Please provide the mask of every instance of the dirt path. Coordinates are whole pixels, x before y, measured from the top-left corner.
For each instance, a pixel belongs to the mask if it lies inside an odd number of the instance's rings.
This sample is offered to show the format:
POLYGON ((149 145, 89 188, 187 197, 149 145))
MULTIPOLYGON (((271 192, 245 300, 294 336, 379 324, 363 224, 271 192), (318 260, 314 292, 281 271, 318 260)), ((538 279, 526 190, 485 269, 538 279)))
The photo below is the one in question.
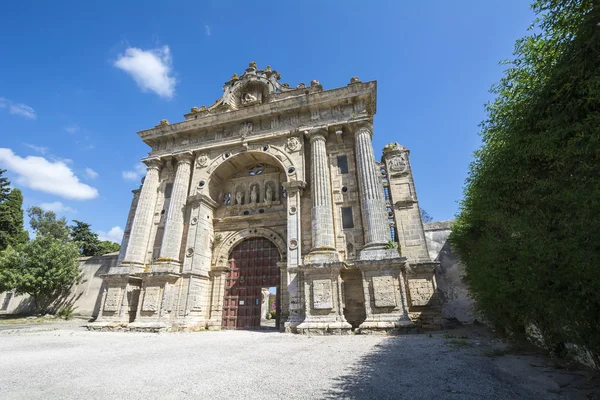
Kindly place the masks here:
POLYGON ((303 399, 339 398, 358 399, 599 399, 598 378, 589 381, 590 370, 568 371, 553 368, 550 361, 538 355, 501 355, 504 344, 493 340, 481 329, 467 329, 428 334, 393 337, 371 336, 306 336, 266 332, 229 331, 223 332, 152 334, 87 332, 76 326, 57 325, 0 331, 0 399, 105 399, 122 398, 137 399, 160 398, 260 399, 271 398, 303 399))

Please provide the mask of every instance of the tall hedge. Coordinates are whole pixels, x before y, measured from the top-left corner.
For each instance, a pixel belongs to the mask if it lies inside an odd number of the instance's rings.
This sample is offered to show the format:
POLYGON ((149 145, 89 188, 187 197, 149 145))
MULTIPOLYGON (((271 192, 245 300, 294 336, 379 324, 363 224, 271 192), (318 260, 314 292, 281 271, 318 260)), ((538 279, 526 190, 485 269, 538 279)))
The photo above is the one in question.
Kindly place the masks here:
POLYGON ((532 6, 538 17, 531 29, 532 34, 516 42, 515 59, 507 62, 508 67, 502 80, 492 90, 497 99, 486 105, 488 117, 482 124, 483 145, 476 153, 466 182, 465 196, 450 238, 466 267, 466 279, 481 314, 501 332, 518 339, 527 339, 528 328, 537 327, 548 350, 554 351, 569 343, 587 352, 600 368, 600 10, 593 0, 539 0, 532 6))

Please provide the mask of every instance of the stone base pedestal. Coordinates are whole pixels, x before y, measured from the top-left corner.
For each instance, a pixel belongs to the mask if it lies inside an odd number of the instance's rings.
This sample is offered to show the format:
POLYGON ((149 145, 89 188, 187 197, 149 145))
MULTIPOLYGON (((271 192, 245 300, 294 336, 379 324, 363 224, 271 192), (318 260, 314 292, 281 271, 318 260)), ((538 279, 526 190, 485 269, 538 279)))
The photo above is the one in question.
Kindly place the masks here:
POLYGON ((324 264, 339 263, 339 253, 334 249, 326 248, 322 248, 313 250, 308 254, 304 258, 304 266, 317 266, 320 264, 324 264))
MULTIPOLYGON (((359 327, 361 333, 368 333, 377 331, 390 333, 397 332, 404 332, 415 327, 414 323, 409 319, 406 291, 403 275, 406 259, 399 257, 396 251, 396 258, 383 258, 368 260, 357 260, 355 265, 362 271, 366 318, 359 327)), ((388 252, 397 250, 384 250, 388 252)))
POLYGON ((173 260, 168 260, 160 261, 160 259, 153 263, 151 267, 149 272, 162 273, 181 273, 181 263, 177 261, 173 260))
POLYGON ((341 286, 342 282, 340 274, 340 270, 344 267, 344 263, 337 262, 319 264, 309 264, 303 266, 304 286, 305 310, 306 314, 303 322, 295 327, 295 331, 299 333, 324 334, 347 334, 351 332, 351 326, 346 320, 343 314, 343 306, 341 286))

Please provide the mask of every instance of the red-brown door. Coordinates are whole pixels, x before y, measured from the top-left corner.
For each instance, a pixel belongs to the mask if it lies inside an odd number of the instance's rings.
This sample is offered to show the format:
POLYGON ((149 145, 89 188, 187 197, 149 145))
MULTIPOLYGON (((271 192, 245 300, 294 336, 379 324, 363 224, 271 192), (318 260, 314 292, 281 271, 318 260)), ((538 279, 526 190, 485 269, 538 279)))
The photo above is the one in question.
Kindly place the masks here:
POLYGON ((280 279, 280 273, 277 263, 280 259, 278 250, 272 242, 264 238, 251 238, 243 241, 232 250, 229 260, 230 268, 226 276, 222 326, 226 329, 259 329, 261 320, 262 288, 276 287, 279 295, 280 279))

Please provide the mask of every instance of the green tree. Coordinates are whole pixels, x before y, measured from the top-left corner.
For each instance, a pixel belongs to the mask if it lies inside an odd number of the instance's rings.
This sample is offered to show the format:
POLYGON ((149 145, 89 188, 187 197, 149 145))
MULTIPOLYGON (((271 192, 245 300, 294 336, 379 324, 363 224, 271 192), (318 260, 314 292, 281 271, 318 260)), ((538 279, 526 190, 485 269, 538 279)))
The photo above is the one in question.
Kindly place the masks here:
POLYGON ((482 124, 483 145, 475 154, 475 160, 471 165, 459 216, 453 227, 451 240, 466 267, 466 280, 482 315, 500 331, 516 339, 527 339, 530 328, 536 327, 547 349, 553 352, 569 342, 586 351, 600 367, 600 245, 598 241, 600 221, 600 78, 600 8, 591 0, 537 0, 532 7, 539 17, 532 26, 532 34, 516 42, 515 59, 504 63, 509 66, 503 78, 492 90, 497 99, 486 105, 488 117, 482 124))
POLYGON ((15 289, 17 294, 27 294, 32 297, 37 313, 46 313, 50 305, 61 296, 67 294, 72 285, 77 282, 80 276, 80 270, 78 264, 79 251, 74 243, 48 235, 38 235, 35 239, 21 246, 18 250, 11 247, 0 255, 0 263, 9 271, 10 285, 15 289))
POLYGON ((99 245, 99 255, 102 255, 110 253, 117 252, 120 250, 120 245, 116 243, 115 243, 108 240, 104 241, 101 241, 99 245))
POLYGON ((20 244, 24 244, 28 239, 28 234, 23 225, 23 212, 22 208, 23 198, 20 190, 16 189, 12 189, 8 194, 4 202, 0 203, 0 251, 6 249, 9 245, 16 246, 20 244))
POLYGON ((30 221, 31 228, 35 231, 38 236, 49 236, 64 241, 68 240, 69 230, 67 226, 67 221, 64 217, 57 219, 56 214, 51 211, 44 211, 41 207, 33 206, 27 210, 30 221))
POLYGON ((0 203, 4 201, 8 195, 10 191, 10 182, 7 178, 3 176, 6 171, 7 170, 1 169, 0 170, 0 203))
POLYGON ((95 256, 101 254, 100 245, 100 241, 97 234, 91 231, 90 224, 76 220, 72 221, 76 224, 69 227, 71 240, 77 244, 80 250, 80 254, 83 256, 95 256))

